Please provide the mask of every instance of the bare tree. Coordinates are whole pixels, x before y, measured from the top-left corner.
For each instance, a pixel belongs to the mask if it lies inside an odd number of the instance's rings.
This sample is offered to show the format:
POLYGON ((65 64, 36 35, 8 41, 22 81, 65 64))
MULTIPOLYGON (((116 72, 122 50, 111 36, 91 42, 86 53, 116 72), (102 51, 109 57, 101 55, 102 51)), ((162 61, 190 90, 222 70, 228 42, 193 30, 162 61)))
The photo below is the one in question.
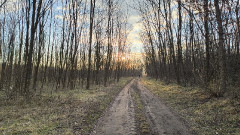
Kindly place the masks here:
POLYGON ((1 9, 7 1, 8 0, 4 0, 3 3, 1 0, 0 7, 1 9))
POLYGON ((88 61, 88 68, 87 79, 87 83, 86 88, 89 89, 90 87, 90 81, 91 65, 91 61, 92 49, 92 45, 93 29, 94 20, 95 8, 95 0, 91 0, 90 15, 90 25, 89 32, 90 30, 89 35, 89 46, 88 61))
POLYGON ((216 18, 218 26, 218 33, 219 39, 218 43, 219 49, 219 58, 220 74, 220 79, 219 84, 220 82, 219 89, 220 90, 218 94, 220 94, 217 96, 222 96, 223 94, 226 90, 226 63, 225 59, 226 59, 225 53, 224 38, 224 33, 222 23, 222 18, 221 11, 219 7, 219 0, 214 0, 214 4, 216 12, 216 18))

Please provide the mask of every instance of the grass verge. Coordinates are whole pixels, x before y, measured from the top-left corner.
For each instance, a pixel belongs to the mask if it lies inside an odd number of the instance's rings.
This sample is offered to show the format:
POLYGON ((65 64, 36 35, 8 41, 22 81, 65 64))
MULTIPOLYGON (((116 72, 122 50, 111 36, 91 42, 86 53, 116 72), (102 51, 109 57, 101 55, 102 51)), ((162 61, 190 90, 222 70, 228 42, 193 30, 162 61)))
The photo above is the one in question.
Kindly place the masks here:
POLYGON ((199 88, 195 87, 183 87, 176 84, 171 84, 167 85, 161 81, 155 81, 154 79, 144 78, 143 77, 142 81, 146 87, 150 90, 156 95, 157 95, 169 106, 175 111, 179 113, 190 125, 195 132, 200 135, 240 135, 240 101, 236 99, 228 98, 230 97, 218 98, 212 98, 203 90, 199 88))
POLYGON ((65 91, 61 91, 51 94, 45 91, 42 96, 34 97, 31 101, 27 103, 21 100, 13 101, 9 101, 7 102, 0 99, 0 133, 8 135, 35 134, 33 135, 42 134, 62 134, 66 135, 77 134, 89 134, 95 122, 102 114, 113 99, 119 92, 132 78, 122 78, 119 83, 115 83, 108 87, 98 86, 92 86, 91 90, 79 89, 65 91))

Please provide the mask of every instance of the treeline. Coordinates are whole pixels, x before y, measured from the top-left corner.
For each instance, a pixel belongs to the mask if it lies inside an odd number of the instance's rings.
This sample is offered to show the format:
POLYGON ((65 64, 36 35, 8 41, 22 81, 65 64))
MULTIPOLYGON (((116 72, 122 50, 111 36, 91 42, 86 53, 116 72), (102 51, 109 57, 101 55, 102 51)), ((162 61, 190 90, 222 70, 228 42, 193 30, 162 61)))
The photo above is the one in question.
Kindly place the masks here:
POLYGON ((15 1, 5 1, 1 3, 0 12, 0 34, 1 66, 0 91, 4 92, 8 98, 15 98, 18 96, 22 96, 28 99, 37 94, 41 94, 45 85, 50 90, 57 91, 65 89, 74 89, 78 84, 89 89, 92 84, 108 86, 113 79, 117 81, 124 76, 132 76, 133 71, 137 74, 141 70, 130 63, 130 54, 127 44, 128 28, 127 17, 123 15, 123 11, 120 7, 120 3, 116 0, 106 0, 102 1, 90 0, 26 0, 27 1, 19 0, 15 1))
POLYGON ((203 87, 214 96, 222 96, 228 89, 228 85, 239 89, 240 75, 240 57, 239 53, 240 37, 239 11, 240 7, 239 0, 147 0, 143 2, 138 1, 138 10, 141 15, 143 25, 142 38, 146 55, 145 59, 146 71, 148 75, 157 79, 161 79, 168 83, 171 82, 176 82, 182 85, 198 85, 203 87))

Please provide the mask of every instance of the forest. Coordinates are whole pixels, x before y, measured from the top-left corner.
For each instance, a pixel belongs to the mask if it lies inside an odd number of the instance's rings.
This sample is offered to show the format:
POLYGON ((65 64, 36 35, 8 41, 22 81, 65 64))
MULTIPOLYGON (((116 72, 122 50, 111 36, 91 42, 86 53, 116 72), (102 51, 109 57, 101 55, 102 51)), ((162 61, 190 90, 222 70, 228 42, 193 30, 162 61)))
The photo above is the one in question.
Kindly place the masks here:
POLYGON ((43 135, 47 134, 100 135, 190 135, 240 135, 240 17, 240 0, 234 0, 0 0, 0 134, 14 134, 19 135, 38 134, 43 135))
POLYGON ((141 73, 141 64, 137 65, 138 59, 134 60, 130 59, 131 55, 131 51, 127 44, 127 37, 129 27, 127 23, 127 15, 124 15, 119 6, 119 4, 110 0, 106 2, 101 2, 82 0, 64 0, 60 1, 48 0, 36 0, 30 1, 12 0, 6 5, 7 0, 1 3, 1 22, 0 26, 1 32, 0 36, 1 58, 1 77, 0 89, 5 92, 8 98, 17 98, 17 96, 22 96, 29 98, 40 93, 44 85, 48 85, 55 91, 67 88, 70 90, 75 88, 75 85, 80 85, 89 89, 92 84, 102 84, 106 87, 112 79, 119 81, 120 77, 133 76, 141 73), (53 9, 59 8, 58 12, 53 9))
POLYGON ((154 78, 163 80, 168 83, 171 82, 176 82, 184 86, 193 85, 198 85, 204 88, 213 96, 222 97, 227 90, 232 88, 235 89, 235 93, 239 93, 240 65, 239 45, 240 41, 239 12, 239 0, 213 0, 215 1, 208 0, 194 1, 196 0, 183 1, 179 0, 174 2, 166 0, 159 1, 149 0, 139 5, 144 27, 142 38, 146 55, 145 60, 146 71, 148 75, 154 78))

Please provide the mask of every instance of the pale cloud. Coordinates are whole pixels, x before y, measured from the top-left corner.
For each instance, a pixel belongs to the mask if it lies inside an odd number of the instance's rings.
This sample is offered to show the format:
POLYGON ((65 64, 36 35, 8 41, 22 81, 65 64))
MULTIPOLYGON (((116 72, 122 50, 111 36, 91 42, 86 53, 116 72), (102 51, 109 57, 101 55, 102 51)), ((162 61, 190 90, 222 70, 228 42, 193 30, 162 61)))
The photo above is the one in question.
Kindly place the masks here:
POLYGON ((63 16, 61 15, 56 15, 55 18, 63 20, 63 16))
POLYGON ((141 47, 142 43, 140 40, 140 38, 139 33, 130 33, 128 38, 129 42, 130 42, 134 45, 132 46, 136 46, 141 47))
POLYGON ((127 33, 129 33, 128 38, 128 43, 131 44, 132 52, 135 53, 139 53, 141 51, 143 44, 142 46, 142 41, 140 40, 140 36, 139 32, 140 33, 142 28, 142 24, 138 21, 142 18, 138 15, 131 15, 128 20, 128 21, 131 25, 132 27, 130 31, 127 33))
POLYGON ((142 18, 138 15, 133 15, 129 17, 128 22, 132 24, 136 23, 142 18))
MULTIPOLYGON (((2 15, 4 7, 5 9, 5 13, 17 12, 20 8, 19 5, 20 2, 20 4, 25 2, 24 0, 24 2, 17 0, 8 0, 5 4, 1 9, 2 9, 0 12, 2 15)), ((23 6, 24 6, 24 4, 20 5, 23 6)))
POLYGON ((62 6, 58 6, 57 5, 56 10, 64 10, 67 9, 62 7, 62 6))
POLYGON ((142 23, 137 23, 133 24, 133 31, 136 32, 140 32, 143 28, 143 27, 142 23))

